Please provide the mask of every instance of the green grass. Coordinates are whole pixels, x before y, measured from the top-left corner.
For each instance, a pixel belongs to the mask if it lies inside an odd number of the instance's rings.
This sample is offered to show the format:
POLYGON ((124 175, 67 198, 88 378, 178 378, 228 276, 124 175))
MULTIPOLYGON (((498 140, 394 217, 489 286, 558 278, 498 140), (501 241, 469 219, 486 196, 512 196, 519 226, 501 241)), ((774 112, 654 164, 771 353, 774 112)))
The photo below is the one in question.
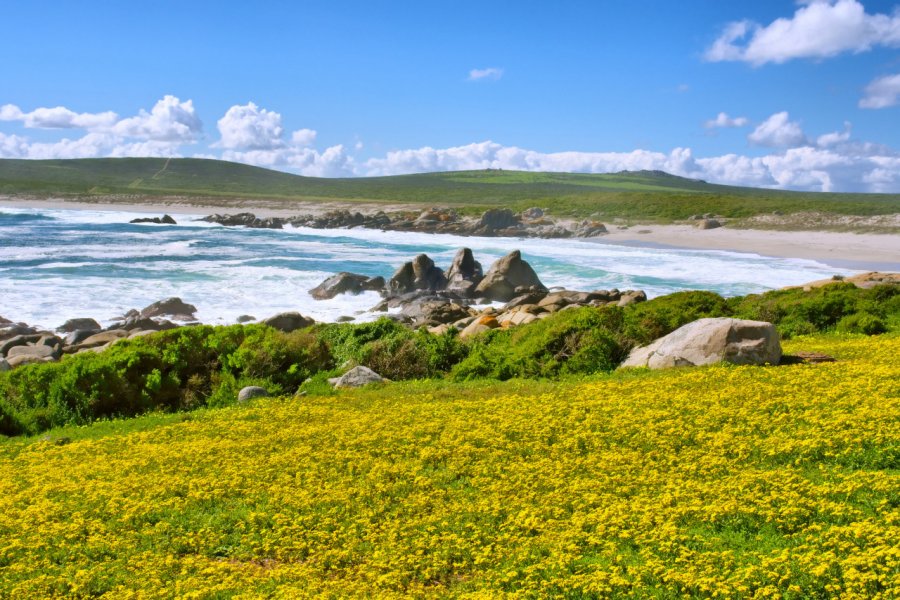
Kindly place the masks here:
POLYGON ((489 170, 355 178, 321 178, 305 177, 246 165, 206 159, 119 158, 115 159, 34 160, 0 159, 0 194, 91 197, 129 194, 129 201, 171 195, 228 199, 267 199, 286 203, 330 201, 403 204, 453 207, 465 214, 475 214, 488 207, 505 206, 519 211, 537 205, 558 216, 640 219, 667 221, 707 212, 733 218, 747 217, 779 211, 787 214, 812 211, 838 215, 880 215, 900 212, 900 194, 848 194, 789 192, 716 185, 654 171, 627 172, 608 174, 547 173, 489 170))

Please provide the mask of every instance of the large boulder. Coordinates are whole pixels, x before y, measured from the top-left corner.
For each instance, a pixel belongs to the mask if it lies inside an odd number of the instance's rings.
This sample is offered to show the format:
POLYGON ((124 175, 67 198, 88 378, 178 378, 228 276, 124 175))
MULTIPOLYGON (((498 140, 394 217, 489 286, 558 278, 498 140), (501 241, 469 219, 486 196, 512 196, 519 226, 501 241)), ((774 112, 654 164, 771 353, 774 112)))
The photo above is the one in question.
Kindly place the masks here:
POLYGON ((331 299, 338 295, 346 293, 357 294, 367 291, 378 291, 385 287, 385 283, 384 278, 379 276, 374 277, 346 272, 341 272, 326 279, 308 293, 316 300, 324 300, 331 299))
POLYGON ((238 402, 243 403, 255 398, 268 397, 270 395, 266 389, 258 386, 248 386, 240 389, 238 396, 238 402))
POLYGON ((91 318, 76 318, 68 320, 56 330, 65 333, 71 333, 78 330, 87 331, 98 331, 102 330, 102 326, 95 320, 91 318))
POLYGON ((298 312, 285 312, 266 319, 262 323, 286 333, 311 326, 316 322, 312 319, 304 316, 298 312))
POLYGON ((456 292, 465 297, 469 295, 483 278, 483 271, 481 263, 475 260, 471 249, 467 248, 461 248, 457 252, 447 273, 447 290, 456 292))
POLYGON ((384 378, 374 371, 364 366, 356 366, 348 371, 343 375, 337 378, 333 378, 328 381, 333 384, 335 388, 352 388, 361 387, 367 384, 385 382, 384 378))
POLYGON ((724 318, 704 318, 683 326, 647 346, 634 349, 620 367, 648 367, 652 369, 659 369, 682 366, 696 366, 714 364, 722 361, 742 365, 778 364, 782 354, 778 332, 773 324, 765 322, 724 318))
POLYGON ((433 260, 424 254, 420 254, 412 261, 405 263, 398 269, 388 283, 388 289, 392 295, 399 295, 419 290, 432 291, 442 290, 446 287, 447 279, 443 271, 434 264, 433 260))
POLYGON ((60 352, 56 348, 45 345, 27 345, 23 346, 17 346, 10 349, 7 355, 7 359, 11 361, 17 357, 28 356, 38 359, 53 359, 58 358, 60 352))
POLYGON ((526 261, 522 260, 520 250, 515 250, 494 263, 482 280, 475 288, 474 295, 486 298, 493 301, 507 302, 517 296, 516 289, 527 289, 531 291, 546 291, 547 289, 541 282, 533 269, 526 261))
POLYGON ((177 317, 181 320, 190 320, 194 318, 194 314, 197 310, 195 306, 184 302, 179 298, 174 297, 164 300, 158 301, 146 307, 140 312, 140 317, 145 318, 163 316, 177 317))
POLYGON ((76 344, 79 349, 98 347, 106 345, 127 337, 129 333, 125 330, 115 329, 94 334, 81 341, 76 344))

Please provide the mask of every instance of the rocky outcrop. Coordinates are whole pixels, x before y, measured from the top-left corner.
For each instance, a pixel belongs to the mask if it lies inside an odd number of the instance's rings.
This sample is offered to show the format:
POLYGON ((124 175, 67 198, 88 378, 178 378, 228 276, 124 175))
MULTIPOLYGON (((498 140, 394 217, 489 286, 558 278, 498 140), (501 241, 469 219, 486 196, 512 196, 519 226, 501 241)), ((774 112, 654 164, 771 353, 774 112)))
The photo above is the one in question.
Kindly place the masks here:
POLYGON ((706 318, 692 322, 657 340, 647 346, 634 349, 620 367, 646 367, 657 369, 684 366, 696 366, 714 364, 722 361, 742 365, 779 364, 782 354, 778 333, 774 325, 766 322, 721 318, 706 318))
POLYGON ((341 294, 348 293, 356 295, 366 291, 381 291, 385 286, 385 281, 383 277, 379 276, 373 277, 345 272, 341 272, 328 278, 314 288, 309 292, 312 297, 317 300, 325 300, 333 298, 341 294))
POLYGON ((167 214, 162 217, 154 217, 150 218, 146 217, 138 218, 131 220, 130 223, 135 224, 146 223, 153 224, 157 224, 176 225, 177 223, 174 218, 167 214))
POLYGON ((546 291, 546 287, 541 283, 537 275, 532 268, 526 261, 522 260, 520 251, 516 250, 494 263, 474 291, 475 295, 494 301, 506 302, 521 294, 533 291, 546 291))
POLYGON ((443 271, 434 265, 434 261, 424 254, 420 254, 411 261, 403 264, 395 273, 388 283, 387 287, 390 294, 399 295, 417 291, 435 291, 444 289, 447 283, 447 279, 443 271))
POLYGON ((368 214, 341 209, 313 215, 300 215, 289 218, 259 218, 251 213, 209 215, 200 220, 228 226, 241 226, 251 228, 268 228, 279 229, 288 224, 297 227, 307 227, 317 229, 364 228, 394 231, 411 231, 460 235, 496 236, 542 238, 592 237, 606 233, 605 226, 595 221, 585 221, 571 227, 546 216, 541 208, 530 208, 519 215, 506 208, 489 209, 477 218, 462 216, 452 209, 440 208, 431 208, 418 212, 401 211, 388 214, 381 210, 368 214))
POLYGON ((426 300, 419 302, 413 302, 404 306, 400 313, 404 319, 415 327, 426 326, 433 326, 450 323, 471 316, 468 308, 460 304, 446 300, 426 300))
POLYGON ((385 382, 386 380, 373 370, 363 366, 356 366, 351 369, 341 376, 336 378, 329 379, 329 382, 336 388, 355 388, 364 386, 369 384, 385 382))
POLYGON ((316 322, 312 319, 304 316, 298 312, 285 312, 266 319, 262 323, 286 333, 311 326, 316 322))

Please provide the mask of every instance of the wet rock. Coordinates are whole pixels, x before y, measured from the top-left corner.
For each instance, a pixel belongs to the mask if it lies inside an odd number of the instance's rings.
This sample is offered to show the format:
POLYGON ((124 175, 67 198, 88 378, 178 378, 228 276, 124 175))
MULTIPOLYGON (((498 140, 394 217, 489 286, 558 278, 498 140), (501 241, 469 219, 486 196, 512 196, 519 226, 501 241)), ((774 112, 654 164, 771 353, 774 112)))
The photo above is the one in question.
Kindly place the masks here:
POLYGON ((520 251, 516 250, 495 262, 475 289, 474 294, 495 301, 507 302, 516 296, 517 287, 534 291, 546 291, 546 287, 541 283, 537 275, 528 263, 522 259, 520 251))
POLYGON ((309 291, 310 295, 317 300, 325 300, 333 298, 341 294, 348 293, 356 295, 365 291, 379 291, 385 287, 385 281, 383 277, 370 277, 363 275, 346 272, 341 272, 328 278, 314 288, 309 291))
POLYGON ((304 316, 298 312, 284 312, 264 320, 262 323, 286 333, 311 326, 316 322, 312 319, 304 316))
POLYGON ((424 254, 420 254, 411 261, 403 264, 395 273, 388 283, 388 290, 393 295, 399 295, 419 290, 434 291, 445 289, 447 283, 447 279, 442 270, 435 266, 434 261, 424 254))
POLYGON ((138 218, 131 220, 130 223, 142 223, 159 224, 176 225, 177 223, 174 218, 167 214, 162 217, 154 217, 150 218, 146 217, 138 218))
POLYGON ((469 296, 478 284, 483 278, 483 272, 481 263, 474 259, 474 256, 470 248, 461 248, 456 254, 447 273, 447 282, 446 289, 456 292, 465 297, 469 296))
MULTIPOLYGON (((196 307, 190 304, 185 303, 179 297, 173 297, 165 300, 155 302, 140 311, 140 317, 145 318, 160 316, 179 317, 187 317, 193 320, 196 307)), ((187 319, 178 319, 181 320, 189 320, 187 319)))

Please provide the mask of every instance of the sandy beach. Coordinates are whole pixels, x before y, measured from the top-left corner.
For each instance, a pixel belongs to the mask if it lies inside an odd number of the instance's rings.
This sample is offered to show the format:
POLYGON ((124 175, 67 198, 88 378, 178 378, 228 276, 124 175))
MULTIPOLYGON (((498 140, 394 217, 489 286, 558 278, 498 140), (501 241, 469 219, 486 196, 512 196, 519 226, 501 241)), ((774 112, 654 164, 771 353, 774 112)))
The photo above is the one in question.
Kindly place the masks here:
MULTIPOLYGON (((590 240, 595 242, 628 245, 742 252, 774 257, 812 259, 834 267, 864 271, 900 271, 900 235, 825 231, 791 231, 744 229, 725 227, 703 231, 690 225, 637 224, 626 228, 608 224, 609 234, 590 240)), ((133 202, 126 199, 92 201, 61 199, 21 199, 0 196, 0 207, 125 211, 163 215, 252 212, 261 217, 288 217, 300 214, 314 214, 342 208, 365 212, 380 210, 391 211, 420 208, 407 205, 364 204, 343 202, 309 203, 282 200, 212 199, 175 197, 133 202)))

